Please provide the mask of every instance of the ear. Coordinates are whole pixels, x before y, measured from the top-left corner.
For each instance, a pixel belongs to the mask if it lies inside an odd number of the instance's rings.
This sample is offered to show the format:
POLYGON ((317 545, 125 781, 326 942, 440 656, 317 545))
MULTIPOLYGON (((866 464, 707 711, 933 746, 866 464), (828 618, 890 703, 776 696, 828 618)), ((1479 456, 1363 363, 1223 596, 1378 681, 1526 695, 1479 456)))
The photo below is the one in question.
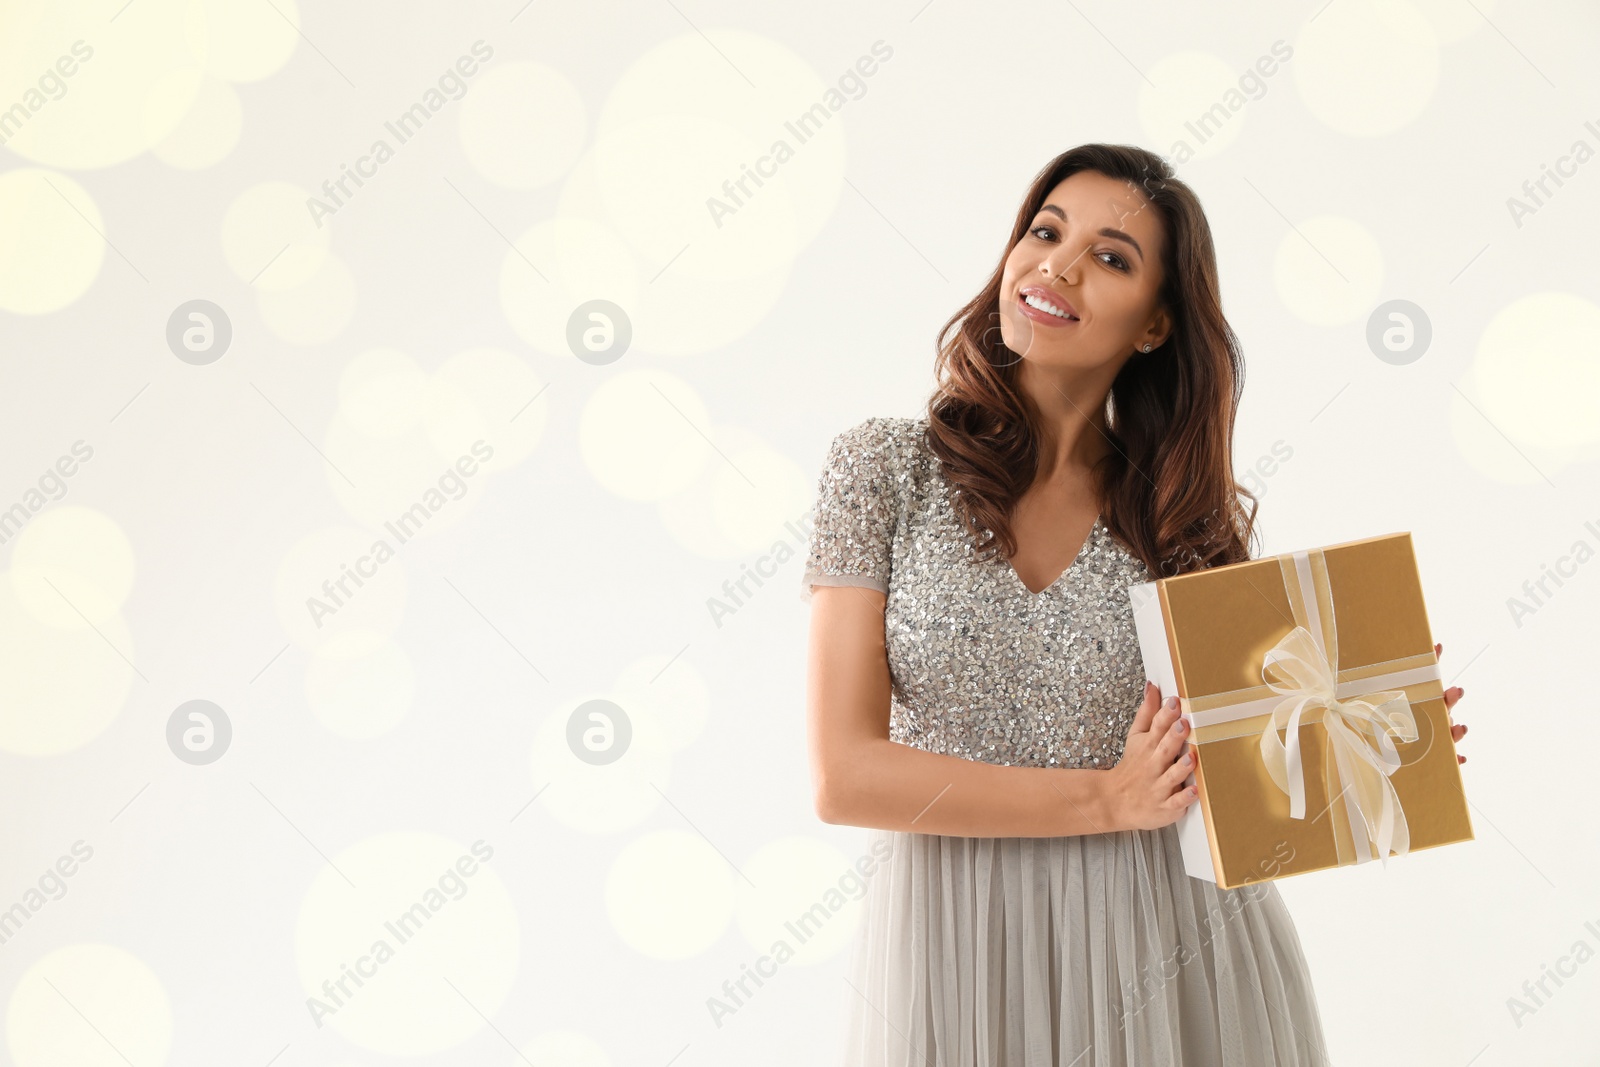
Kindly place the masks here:
POLYGON ((1170 337, 1173 326, 1171 317, 1164 306, 1158 307, 1152 318, 1149 328, 1138 340, 1138 346, 1142 347, 1144 343, 1149 343, 1153 349, 1158 348, 1170 337))

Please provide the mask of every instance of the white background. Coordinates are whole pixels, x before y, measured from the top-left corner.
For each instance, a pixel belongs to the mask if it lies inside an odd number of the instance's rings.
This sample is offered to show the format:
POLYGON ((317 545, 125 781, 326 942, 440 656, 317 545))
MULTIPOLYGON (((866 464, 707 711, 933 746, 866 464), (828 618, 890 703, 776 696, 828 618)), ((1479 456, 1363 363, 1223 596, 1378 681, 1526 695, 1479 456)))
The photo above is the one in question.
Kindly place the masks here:
POLYGON ((0 152, 1 510, 19 506, 0 546, 0 910, 1 1062, 26 1067, 66 1064, 815 1064, 832 1062, 840 1039, 853 901, 719 1026, 708 1006, 864 853, 866 832, 815 819, 805 753, 799 540, 827 441, 867 416, 922 414, 938 329, 994 269, 1027 182, 1053 155, 1084 141, 1136 143, 1167 156, 1203 199, 1217 242, 1225 308, 1249 366, 1234 454, 1241 478, 1261 493, 1264 554, 1412 530, 1447 685, 1459 684, 1475 842, 1281 882, 1311 964, 1335 1063, 1600 1064, 1591 1036, 1600 993, 1600 876, 1592 769, 1594 700, 1579 680, 1594 656, 1600 541, 1597 261, 1600 123, 1593 6, 1575 3, 1079 4, 534 4, 6 3, 0 10, 0 108, 13 108, 0 152), (318 1026, 307 1004, 445 876, 428 924, 318 1026), (428 521, 318 626, 307 605, 419 501, 428 521), (1429 350, 1403 366, 1377 359, 1366 338, 1374 308, 1410 300, 1432 323, 1429 350), (191 699, 219 705, 233 732, 221 758, 193 766, 168 748, 168 720, 191 699), (599 767, 576 758, 568 722, 587 700, 613 701, 632 728, 623 757, 599 767), (566 341, 574 309, 600 298, 623 309, 633 341, 608 363, 579 359, 566 341), (210 363, 179 360, 166 338, 175 309, 211 300, 231 324, 232 343, 210 363), (891 50, 804 145, 786 127, 882 41, 891 50), (781 137, 795 152, 720 225, 706 204, 781 137), (319 225, 306 204, 382 139, 394 150, 319 225), (492 49, 455 99, 427 95, 478 40, 492 49), (79 39, 94 49, 58 93, 29 94, 79 39), (494 455, 437 500, 428 491, 480 439, 494 455), (776 571, 724 615, 710 607, 748 569, 776 571), (1247 93, 1229 92, 1280 40, 1294 52, 1247 93), (402 144, 384 125, 422 101, 428 120, 402 144), (93 453, 58 484, 40 479, 81 440, 93 453), (81 840, 93 853, 57 883, 45 874, 81 840), (493 855, 457 881, 444 875, 481 840, 493 855), (1220 103, 1225 119, 1204 142, 1184 126, 1220 103), (1533 200, 1522 187, 1558 166, 1569 175, 1533 200))

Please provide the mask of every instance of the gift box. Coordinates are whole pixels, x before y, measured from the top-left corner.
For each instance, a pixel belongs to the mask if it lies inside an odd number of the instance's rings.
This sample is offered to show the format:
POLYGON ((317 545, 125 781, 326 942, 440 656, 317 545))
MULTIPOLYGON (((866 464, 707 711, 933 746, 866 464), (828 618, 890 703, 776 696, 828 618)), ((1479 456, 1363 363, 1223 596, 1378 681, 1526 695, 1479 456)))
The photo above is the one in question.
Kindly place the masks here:
POLYGON ((1146 674, 1166 697, 1177 693, 1197 768, 1190 778, 1199 794, 1176 825, 1187 873, 1228 889, 1329 867, 1359 863, 1474 838, 1411 539, 1408 531, 1217 567, 1129 586, 1146 674))

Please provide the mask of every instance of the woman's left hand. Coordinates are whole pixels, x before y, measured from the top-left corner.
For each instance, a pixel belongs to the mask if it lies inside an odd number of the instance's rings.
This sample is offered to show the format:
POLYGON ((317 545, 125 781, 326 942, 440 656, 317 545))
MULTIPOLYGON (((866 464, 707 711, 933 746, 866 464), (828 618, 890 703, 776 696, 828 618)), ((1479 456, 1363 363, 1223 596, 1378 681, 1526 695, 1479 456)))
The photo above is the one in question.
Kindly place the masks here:
MULTIPOLYGON (((1444 690, 1444 698, 1448 714, 1463 694, 1464 690, 1459 686, 1444 690)), ((1467 731, 1467 726, 1463 724, 1452 724, 1451 729, 1451 734, 1454 741, 1459 744, 1467 731)), ((1436 657, 1442 656, 1442 644, 1435 644, 1436 657)), ((1458 764, 1466 762, 1466 757, 1458 754, 1458 764)))

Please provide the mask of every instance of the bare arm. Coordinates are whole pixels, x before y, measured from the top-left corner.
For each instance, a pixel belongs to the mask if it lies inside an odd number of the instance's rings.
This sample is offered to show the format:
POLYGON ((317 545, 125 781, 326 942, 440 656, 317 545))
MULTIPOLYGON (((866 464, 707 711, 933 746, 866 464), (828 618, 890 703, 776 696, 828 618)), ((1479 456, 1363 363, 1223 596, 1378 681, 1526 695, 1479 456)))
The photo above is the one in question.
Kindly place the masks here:
POLYGON ((1169 730, 1177 710, 1157 709, 1148 692, 1129 737, 1143 735, 1116 770, 1012 767, 931 753, 889 740, 890 679, 884 637, 885 594, 857 586, 813 588, 807 685, 808 733, 817 813, 824 822, 929 834, 976 837, 1036 837, 1092 834, 1148 827, 1154 811, 1158 826, 1177 820, 1191 798, 1180 788, 1189 768, 1173 761, 1186 738, 1169 730), (1151 795, 1158 797, 1159 812, 1151 808, 1151 795), (1141 773, 1123 769, 1136 762, 1141 773))

